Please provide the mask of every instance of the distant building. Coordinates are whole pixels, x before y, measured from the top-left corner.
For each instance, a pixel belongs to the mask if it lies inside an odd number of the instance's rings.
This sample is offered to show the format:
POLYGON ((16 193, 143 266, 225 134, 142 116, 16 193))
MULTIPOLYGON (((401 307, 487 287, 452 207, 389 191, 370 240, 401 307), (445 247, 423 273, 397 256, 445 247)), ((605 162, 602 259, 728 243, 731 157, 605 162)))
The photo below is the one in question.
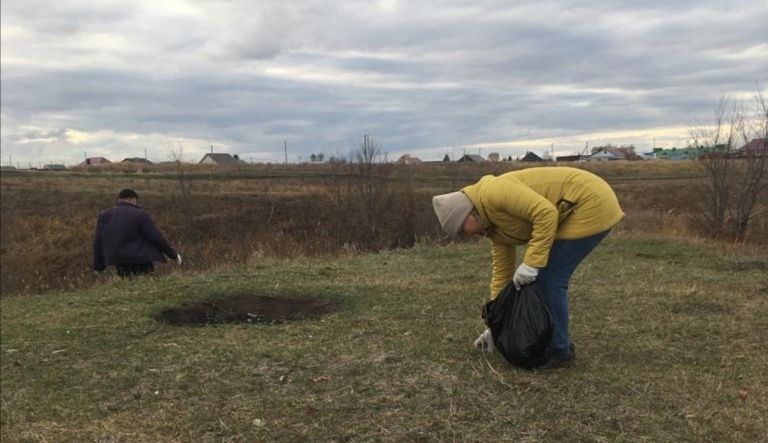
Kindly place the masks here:
POLYGON ((766 156, 766 150, 768 150, 768 143, 765 138, 755 138, 748 143, 743 146, 735 151, 735 157, 757 157, 766 156))
POLYGON ((461 162, 484 162, 485 160, 481 155, 477 154, 465 154, 458 160, 456 161, 461 162))
POLYGON ((131 158, 126 158, 120 163, 129 163, 138 164, 151 165, 154 163, 145 158, 137 157, 133 157, 131 158))
POLYGON ((672 147, 674 148, 667 149, 657 148, 653 150, 653 155, 655 159, 670 160, 686 160, 695 159, 702 154, 702 149, 693 147, 681 148, 672 147))
POLYGON ((625 160, 626 158, 625 154, 617 149, 605 148, 600 148, 587 158, 587 160, 592 161, 604 161, 621 160, 625 160))
POLYGON ((199 164, 207 164, 227 166, 228 165, 237 165, 245 163, 239 159, 238 155, 235 154, 234 156, 227 153, 208 153, 200 160, 199 164))
POLYGON ((77 166, 102 166, 107 164, 111 164, 112 162, 107 159, 103 157, 89 157, 91 158, 87 158, 77 166))
POLYGON ((556 158, 556 162, 573 162, 580 161, 586 159, 587 156, 586 156, 579 154, 575 154, 577 155, 557 156, 556 158))
POLYGON ((63 164, 47 164, 42 168, 45 170, 65 170, 67 169, 65 165, 63 164))
POLYGON ((396 162, 397 164, 412 165, 422 164, 423 162, 422 160, 416 157, 414 157, 408 154, 403 154, 396 162))
POLYGON ((540 157, 534 153, 529 151, 525 156, 520 159, 521 162, 543 162, 544 160, 540 157))

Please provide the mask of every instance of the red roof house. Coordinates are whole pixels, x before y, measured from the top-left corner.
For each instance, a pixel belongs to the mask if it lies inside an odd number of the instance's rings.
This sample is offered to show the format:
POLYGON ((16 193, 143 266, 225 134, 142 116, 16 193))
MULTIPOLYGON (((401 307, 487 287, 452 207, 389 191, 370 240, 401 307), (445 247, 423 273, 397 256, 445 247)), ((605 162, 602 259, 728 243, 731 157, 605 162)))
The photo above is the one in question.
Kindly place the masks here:
POLYGON ((765 156, 768 148, 768 144, 765 138, 755 138, 741 148, 737 149, 735 153, 737 157, 758 157, 765 156))

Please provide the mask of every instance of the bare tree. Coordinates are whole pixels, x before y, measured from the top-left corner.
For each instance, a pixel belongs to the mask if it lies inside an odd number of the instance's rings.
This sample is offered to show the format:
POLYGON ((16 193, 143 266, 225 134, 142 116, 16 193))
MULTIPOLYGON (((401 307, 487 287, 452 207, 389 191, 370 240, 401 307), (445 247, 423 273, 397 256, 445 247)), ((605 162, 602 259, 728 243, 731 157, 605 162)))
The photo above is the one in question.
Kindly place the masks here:
POLYGON ((754 106, 752 110, 747 110, 742 102, 731 103, 726 97, 722 97, 716 109, 713 127, 707 128, 700 128, 692 132, 694 144, 699 150, 699 160, 706 177, 700 196, 703 207, 700 222, 711 237, 728 239, 740 243, 744 243, 750 219, 765 209, 765 198, 768 170, 768 159, 765 145, 768 141, 768 107, 764 96, 758 85, 754 98, 754 106), (746 149, 752 144, 757 145, 758 149, 746 149))
POLYGON ((199 232, 196 225, 194 217, 191 211, 191 206, 193 203, 191 184, 187 176, 187 173, 183 159, 183 145, 179 143, 176 150, 170 151, 170 159, 174 162, 175 176, 179 186, 179 191, 175 196, 176 203, 180 209, 185 219, 185 224, 188 229, 195 233, 199 232))
POLYGON ((733 224, 733 235, 736 242, 743 243, 745 239, 749 221, 760 213, 766 211, 765 191, 768 187, 768 103, 758 87, 754 97, 753 111, 748 119, 744 123, 742 130, 742 138, 745 142, 744 151, 736 153, 743 163, 742 168, 743 172, 735 175, 735 188, 736 192, 734 204, 729 213, 730 218, 733 224), (754 150, 749 148, 754 145, 754 150))
POLYGON ((386 195, 386 180, 388 173, 387 165, 381 163, 381 148, 371 137, 366 134, 356 153, 357 161, 354 165, 355 184, 353 190, 359 199, 362 221, 365 225, 365 231, 364 247, 368 250, 374 250, 378 249, 377 241, 379 236, 381 217, 380 210, 386 195))

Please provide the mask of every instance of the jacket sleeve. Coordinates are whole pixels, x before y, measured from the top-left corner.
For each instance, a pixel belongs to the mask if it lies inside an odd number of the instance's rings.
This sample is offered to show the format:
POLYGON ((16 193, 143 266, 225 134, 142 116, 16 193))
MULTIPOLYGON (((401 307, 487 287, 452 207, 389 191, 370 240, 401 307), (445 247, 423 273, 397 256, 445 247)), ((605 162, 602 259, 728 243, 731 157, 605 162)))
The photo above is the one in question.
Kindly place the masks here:
POLYGON ((93 269, 96 271, 103 271, 106 267, 101 247, 101 230, 103 222, 103 218, 102 215, 99 215, 94 235, 93 246, 93 269))
POLYGON ((491 241, 492 262, 493 266, 490 288, 490 298, 494 299, 508 283, 512 280, 516 266, 516 247, 497 241, 491 241))
POLYGON ((177 252, 171 246, 161 231, 157 227, 148 213, 142 212, 140 223, 141 229, 144 236, 147 241, 154 246, 164 254, 170 258, 174 258, 177 256, 177 252))
POLYGON ((506 178, 499 178, 487 194, 488 204, 498 210, 531 222, 532 227, 531 236, 523 260, 524 264, 541 269, 547 265, 549 252, 556 236, 558 217, 558 210, 552 203, 518 180, 506 178))

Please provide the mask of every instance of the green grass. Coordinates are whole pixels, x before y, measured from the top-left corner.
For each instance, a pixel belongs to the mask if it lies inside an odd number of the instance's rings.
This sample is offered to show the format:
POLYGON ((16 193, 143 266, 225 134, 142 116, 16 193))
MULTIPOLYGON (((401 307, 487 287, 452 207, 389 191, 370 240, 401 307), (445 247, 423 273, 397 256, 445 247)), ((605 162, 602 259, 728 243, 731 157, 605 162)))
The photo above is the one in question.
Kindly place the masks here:
POLYGON ((115 281, 90 290, 1 299, 2 441, 696 441, 765 441, 768 436, 768 258, 717 247, 619 236, 607 239, 584 263, 571 283, 572 333, 578 348, 577 364, 573 368, 528 372, 510 367, 497 355, 485 357, 470 346, 484 328, 478 314, 486 294, 490 264, 487 244, 464 244, 341 258, 334 260, 267 261, 254 268, 207 275, 181 275, 131 282, 115 281), (163 308, 212 296, 249 291, 258 294, 336 298, 344 303, 342 311, 319 320, 270 325, 223 325, 212 327, 173 327, 152 319, 163 308))

